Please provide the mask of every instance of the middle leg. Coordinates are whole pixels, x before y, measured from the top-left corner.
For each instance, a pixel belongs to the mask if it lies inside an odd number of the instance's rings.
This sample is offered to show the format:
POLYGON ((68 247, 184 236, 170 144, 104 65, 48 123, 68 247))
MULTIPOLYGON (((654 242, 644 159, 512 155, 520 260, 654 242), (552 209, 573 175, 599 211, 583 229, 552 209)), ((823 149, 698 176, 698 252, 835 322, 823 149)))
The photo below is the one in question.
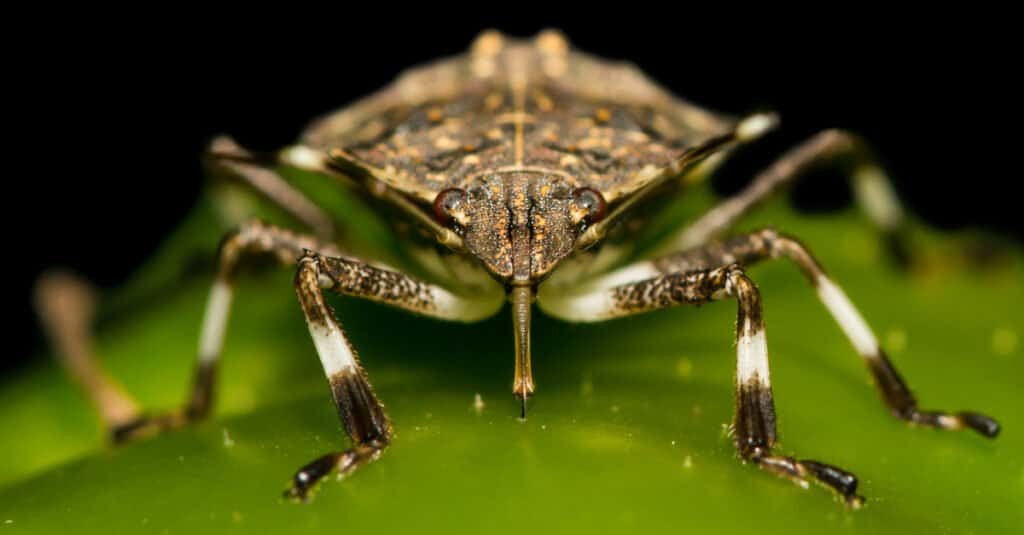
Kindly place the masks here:
POLYGON ((736 262, 745 266, 769 259, 787 259, 794 263, 816 291, 819 298, 865 363, 884 402, 894 416, 915 425, 949 430, 970 429, 989 438, 995 437, 999 431, 999 423, 990 417, 973 411, 952 412, 920 409, 914 395, 881 346, 872 330, 842 289, 832 280, 808 250, 796 239, 767 228, 694 250, 657 259, 648 265, 661 272, 689 269, 693 264, 736 262))
POLYGON ((153 414, 146 414, 112 425, 109 430, 112 443, 119 444, 178 428, 207 417, 213 408, 220 357, 234 294, 235 279, 240 269, 260 255, 271 255, 284 265, 294 265, 305 249, 313 248, 326 252, 337 253, 335 245, 323 243, 313 236, 298 233, 257 220, 251 220, 224 236, 218 248, 216 276, 209 292, 200 335, 197 360, 185 403, 179 409, 153 414))

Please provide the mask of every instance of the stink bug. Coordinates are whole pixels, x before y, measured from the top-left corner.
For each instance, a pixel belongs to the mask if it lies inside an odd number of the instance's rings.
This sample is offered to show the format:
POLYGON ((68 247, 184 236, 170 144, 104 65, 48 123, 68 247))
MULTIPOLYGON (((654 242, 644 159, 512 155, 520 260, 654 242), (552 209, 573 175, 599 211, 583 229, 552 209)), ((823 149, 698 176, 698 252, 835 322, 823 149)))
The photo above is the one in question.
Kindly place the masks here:
MULTIPOLYGON (((772 193, 788 186, 809 166, 829 161, 843 161, 867 213, 886 234, 897 235, 903 215, 884 174, 857 137, 836 129, 822 132, 783 155, 748 186, 668 238, 654 258, 627 262, 634 250, 634 233, 651 217, 651 200, 674 194, 707 174, 737 146, 753 141, 776 125, 776 116, 764 113, 738 118, 710 112, 671 95, 630 65, 613 63, 573 50, 559 33, 547 31, 530 40, 515 40, 494 32, 482 33, 467 53, 408 71, 390 86, 312 124, 297 143, 269 157, 252 154, 225 137, 214 141, 208 155, 212 169, 260 192, 306 224, 302 233, 252 220, 224 238, 202 328, 198 366, 188 403, 181 410, 146 418, 95 367, 85 352, 65 351, 65 361, 94 397, 116 443, 187 424, 209 414, 237 267, 258 252, 296 268, 295 290, 352 447, 320 457, 297 470, 286 496, 302 499, 328 474, 346 474, 379 457, 392 441, 392 426, 338 320, 324 302, 324 290, 372 300, 433 317, 460 322, 480 321, 511 303, 515 344, 513 394, 521 400, 523 417, 535 387, 531 366, 531 314, 534 303, 548 315, 570 321, 594 322, 676 306, 731 299, 738 304, 736 404, 733 434, 739 456, 771 472, 803 483, 815 481, 832 488, 852 507, 862 503, 854 474, 825 463, 776 454, 776 425, 760 293, 745 268, 762 260, 785 259, 798 267, 866 364, 886 405, 895 416, 918 425, 947 429, 972 429, 989 438, 998 435, 999 424, 981 413, 922 410, 856 308, 798 240, 769 228, 722 239, 731 226, 772 193), (349 255, 343 243, 335 244, 333 218, 274 171, 275 165, 304 169, 359 192, 396 222, 395 229, 428 277, 420 278, 349 255)), ((67 279, 51 279, 41 287, 42 303, 66 297, 72 287, 67 279)), ((67 320, 48 313, 48 324, 58 340, 67 338, 67 320)))

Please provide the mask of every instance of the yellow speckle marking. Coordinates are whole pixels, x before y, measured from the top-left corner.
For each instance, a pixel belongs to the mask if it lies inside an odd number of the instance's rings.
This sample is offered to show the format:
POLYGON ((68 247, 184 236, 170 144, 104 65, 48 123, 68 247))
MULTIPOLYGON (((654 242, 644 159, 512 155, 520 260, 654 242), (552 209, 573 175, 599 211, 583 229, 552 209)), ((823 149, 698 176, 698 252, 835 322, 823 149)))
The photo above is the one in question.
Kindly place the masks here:
POLYGON ((484 104, 487 111, 492 112, 500 108, 504 101, 504 96, 500 93, 495 92, 490 94, 485 97, 484 104))
POLYGON ((638 131, 630 131, 625 134, 627 140, 633 143, 647 143, 650 139, 648 135, 642 132, 638 131))
POLYGON ((441 150, 453 150, 461 145, 457 141, 447 136, 443 136, 436 139, 434 143, 435 147, 441 150))
POLYGON ((565 154, 560 158, 559 165, 562 167, 570 167, 579 165, 579 160, 576 156, 569 154, 565 154))

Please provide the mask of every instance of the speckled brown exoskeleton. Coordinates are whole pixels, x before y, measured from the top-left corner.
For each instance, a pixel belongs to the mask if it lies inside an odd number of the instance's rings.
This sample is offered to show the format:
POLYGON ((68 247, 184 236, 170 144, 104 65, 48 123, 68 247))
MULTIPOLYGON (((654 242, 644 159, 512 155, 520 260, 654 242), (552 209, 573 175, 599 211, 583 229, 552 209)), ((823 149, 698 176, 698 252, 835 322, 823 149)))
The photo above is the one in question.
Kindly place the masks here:
POLYGON ((391 442, 392 426, 340 324, 324 301, 324 291, 382 302, 417 313, 453 321, 475 322, 493 315, 508 302, 512 308, 514 347, 513 394, 525 405, 536 389, 531 369, 531 308, 568 321, 592 322, 676 306, 730 299, 737 301, 734 442, 742 459, 801 484, 820 482, 854 507, 862 503, 854 474, 824 463, 776 453, 776 427, 760 296, 745 269, 762 260, 782 259, 795 263, 866 364, 886 406, 897 417, 917 425, 948 429, 969 428, 992 438, 1000 431, 996 421, 976 412, 922 411, 856 308, 799 241, 771 228, 722 239, 722 235, 757 204, 794 181, 808 167, 825 162, 840 162, 869 217, 886 233, 897 233, 903 216, 885 175, 856 136, 837 130, 822 131, 782 156, 743 189, 669 237, 648 259, 635 259, 634 235, 664 198, 707 176, 736 146, 753 141, 778 123, 774 114, 761 113, 738 118, 708 111, 673 96, 628 64, 610 62, 573 50, 558 32, 546 31, 529 40, 511 39, 493 31, 480 34, 467 53, 407 71, 386 88, 312 124, 297 143, 271 156, 251 154, 225 137, 214 141, 208 154, 212 169, 262 193, 307 226, 305 234, 252 220, 226 236, 219 250, 219 266, 202 326, 198 366, 188 403, 179 411, 144 417, 72 340, 83 324, 58 305, 72 296, 73 283, 53 277, 40 286, 40 308, 70 370, 92 396, 117 443, 186 424, 209 414, 237 267, 256 254, 268 254, 297 269, 294 287, 352 447, 320 457, 299 469, 286 496, 302 499, 328 474, 345 475, 379 457, 391 442), (387 215, 425 276, 417 277, 346 254, 345 244, 335 244, 333 219, 274 170, 279 166, 304 169, 359 193, 387 215))

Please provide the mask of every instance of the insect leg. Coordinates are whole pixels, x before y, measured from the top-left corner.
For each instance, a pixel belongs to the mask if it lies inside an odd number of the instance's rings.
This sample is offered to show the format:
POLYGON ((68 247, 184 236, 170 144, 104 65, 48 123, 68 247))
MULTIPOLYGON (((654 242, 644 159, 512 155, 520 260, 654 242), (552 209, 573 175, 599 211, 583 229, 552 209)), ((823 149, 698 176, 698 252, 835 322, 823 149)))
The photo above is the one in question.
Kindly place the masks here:
POLYGON ((457 321, 476 321, 494 314, 504 302, 504 294, 498 290, 492 298, 464 298, 401 273, 371 266, 356 259, 325 257, 308 250, 300 261, 295 280, 296 291, 313 341, 329 381, 340 418, 354 446, 347 450, 323 455, 297 471, 285 496, 305 501, 314 487, 325 477, 334 473, 344 476, 361 466, 376 459, 391 442, 391 423, 382 406, 373 392, 357 354, 324 298, 322 290, 327 289, 340 294, 369 299, 430 316, 457 321))
POLYGON ((303 153, 301 147, 286 149, 277 156, 257 156, 241 147, 230 138, 225 136, 220 136, 213 140, 207 150, 205 157, 208 167, 213 175, 224 177, 239 181, 282 209, 310 229, 320 240, 329 241, 336 236, 335 224, 329 215, 271 168, 276 164, 283 164, 298 168, 320 171, 319 167, 309 168, 309 158, 301 158, 295 156, 303 153))
POLYGON ((828 276, 808 250, 796 239, 779 233, 772 229, 761 230, 679 253, 672 254, 649 261, 641 261, 612 272, 590 283, 587 288, 607 287, 642 277, 651 277, 664 273, 683 272, 708 266, 737 263, 746 267, 766 259, 784 258, 794 262, 816 291, 820 299, 866 364, 883 400, 894 416, 914 424, 945 429, 971 429, 987 437, 995 437, 999 431, 998 421, 977 412, 963 411, 955 413, 919 409, 915 398, 904 380, 894 367, 866 322, 846 295, 828 276))
POLYGON ((142 417, 111 428, 111 436, 115 444, 154 434, 167 429, 177 428, 208 415, 213 403, 217 370, 232 300, 234 281, 238 269, 255 255, 272 254, 284 265, 294 265, 305 249, 315 248, 327 251, 335 251, 332 245, 323 245, 315 238, 253 220, 226 235, 222 240, 218 252, 218 269, 208 299, 200 336, 198 358, 188 399, 182 409, 165 413, 142 417))
POLYGON ((874 224, 880 228, 899 259, 906 259, 901 235, 904 218, 903 209, 884 170, 876 163, 865 143, 853 134, 839 130, 826 130, 814 136, 787 152, 761 173, 741 192, 721 202, 697 220, 666 241, 663 251, 687 250, 705 243, 730 227, 738 220, 774 193, 788 186, 813 167, 829 162, 841 162, 850 175, 857 200, 874 224))
MULTIPOLYGON (((965 411, 954 413, 919 409, 915 398, 906 383, 894 367, 866 322, 846 295, 827 275, 808 250, 796 239, 778 233, 771 229, 764 229, 703 249, 701 254, 730 259, 746 266, 764 259, 785 258, 795 263, 805 277, 816 290, 820 299, 868 367, 883 400, 894 415, 913 424, 944 429, 971 429, 987 437, 994 438, 1001 428, 996 420, 977 412, 965 411)), ((660 261, 660 269, 672 269, 674 261, 690 262, 684 253, 675 257, 666 257, 660 261)))
POLYGON ((737 340, 736 406, 734 420, 734 437, 736 448, 742 457, 773 473, 789 478, 803 485, 813 480, 833 489, 850 505, 859 505, 863 499, 856 494, 857 480, 853 474, 839 468, 819 462, 776 455, 771 451, 776 441, 776 420, 768 364, 768 357, 760 295, 756 287, 737 263, 717 267, 694 267, 689 271, 667 273, 590 291, 581 295, 540 295, 538 302, 541 308, 552 315, 572 321, 596 321, 683 305, 699 305, 715 300, 730 298, 738 300, 737 340))
POLYGON ((135 400, 99 366, 92 347, 91 332, 95 298, 92 290, 86 282, 71 274, 62 272, 53 272, 43 275, 37 283, 35 291, 35 304, 44 330, 50 339, 60 363, 74 380, 79 383, 94 404, 105 427, 112 429, 125 425, 138 419, 141 413, 135 400))

